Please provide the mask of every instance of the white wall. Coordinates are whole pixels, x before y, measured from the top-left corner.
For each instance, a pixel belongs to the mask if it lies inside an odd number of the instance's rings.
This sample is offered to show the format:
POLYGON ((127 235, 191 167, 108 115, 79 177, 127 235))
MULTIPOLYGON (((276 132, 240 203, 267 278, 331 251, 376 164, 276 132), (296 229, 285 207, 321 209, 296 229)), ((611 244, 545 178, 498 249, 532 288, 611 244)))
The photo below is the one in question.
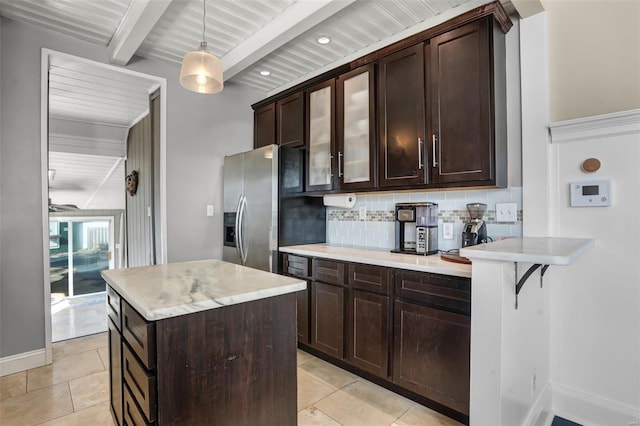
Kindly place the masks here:
MULTIPOLYGON (((41 48, 47 48, 106 63, 109 55, 106 48, 33 26, 1 18, 1 25, 0 136, 0 180, 1 184, 0 213, 0 271, 0 358, 45 348, 43 281, 43 252, 41 182, 40 101, 40 74, 41 48)), ((188 92, 180 87, 177 80, 179 65, 136 58, 127 68, 167 79, 167 233, 169 261, 220 257, 222 217, 220 212, 221 198, 221 168, 223 155, 250 149, 252 145, 253 114, 250 105, 264 96, 261 92, 227 84, 223 92, 212 96, 188 92), (215 217, 205 217, 205 204, 214 204, 218 212, 215 217)))
MULTIPOLYGON (((551 217, 557 237, 583 237, 595 239, 595 248, 586 254, 579 268, 554 270, 551 296, 552 380, 562 393, 572 398, 600 405, 615 412, 630 414, 621 421, 629 421, 640 420, 640 223, 637 216, 640 211, 640 110, 636 110, 627 118, 616 116, 586 118, 570 122, 552 123, 552 164, 556 173, 551 185, 554 201, 551 217), (611 179, 611 207, 571 208, 569 201, 569 182, 590 179, 611 179), (584 160, 591 157, 598 158, 602 165, 601 170, 590 174, 582 171, 580 166, 584 160), (574 139, 565 143, 560 139, 574 139)), ((557 408, 581 422, 592 423, 596 420, 559 404, 557 408)))

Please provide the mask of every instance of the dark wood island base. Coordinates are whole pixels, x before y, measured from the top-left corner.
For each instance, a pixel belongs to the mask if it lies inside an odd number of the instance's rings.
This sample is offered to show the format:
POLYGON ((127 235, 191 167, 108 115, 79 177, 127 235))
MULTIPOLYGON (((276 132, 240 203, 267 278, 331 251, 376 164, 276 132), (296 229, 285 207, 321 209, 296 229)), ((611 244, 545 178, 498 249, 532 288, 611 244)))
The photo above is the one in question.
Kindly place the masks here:
POLYGON ((296 294, 292 293, 148 322, 110 287, 109 289, 111 405, 114 420, 120 425, 256 425, 295 425, 297 421, 296 346, 296 294), (122 356, 120 365, 119 351, 122 356))

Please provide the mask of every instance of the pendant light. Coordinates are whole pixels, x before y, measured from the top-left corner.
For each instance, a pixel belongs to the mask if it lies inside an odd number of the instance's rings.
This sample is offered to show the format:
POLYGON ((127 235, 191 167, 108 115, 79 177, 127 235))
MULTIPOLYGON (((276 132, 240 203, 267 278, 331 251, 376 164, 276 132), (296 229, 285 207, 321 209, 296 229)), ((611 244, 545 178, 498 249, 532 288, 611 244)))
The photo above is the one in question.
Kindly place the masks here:
POLYGON ((219 58, 208 51, 207 44, 205 40, 206 18, 206 0, 203 0, 203 32, 202 41, 199 48, 195 51, 188 52, 183 59, 179 80, 182 87, 191 91, 199 93, 212 94, 220 92, 223 88, 223 75, 221 62, 219 58))

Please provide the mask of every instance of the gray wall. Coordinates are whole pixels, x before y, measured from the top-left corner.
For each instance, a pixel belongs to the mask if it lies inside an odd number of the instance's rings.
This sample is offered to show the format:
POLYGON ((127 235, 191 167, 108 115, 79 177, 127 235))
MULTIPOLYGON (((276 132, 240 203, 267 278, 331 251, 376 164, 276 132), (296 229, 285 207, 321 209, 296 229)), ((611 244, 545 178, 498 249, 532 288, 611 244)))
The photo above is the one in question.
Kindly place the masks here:
MULTIPOLYGON (((0 358, 45 347, 43 282, 40 113, 40 76, 41 48, 47 48, 106 63, 108 56, 106 48, 33 26, 0 18, 0 296, 0 358)), ((222 238, 221 191, 222 163, 224 155, 251 149, 253 115, 249 105, 265 96, 260 92, 228 84, 222 93, 215 95, 204 95, 188 92, 180 87, 177 80, 179 65, 135 58, 129 69, 167 78, 167 224, 168 258, 170 262, 202 258, 221 257, 222 238), (205 217, 206 204, 214 204, 216 213, 214 217, 205 217)))

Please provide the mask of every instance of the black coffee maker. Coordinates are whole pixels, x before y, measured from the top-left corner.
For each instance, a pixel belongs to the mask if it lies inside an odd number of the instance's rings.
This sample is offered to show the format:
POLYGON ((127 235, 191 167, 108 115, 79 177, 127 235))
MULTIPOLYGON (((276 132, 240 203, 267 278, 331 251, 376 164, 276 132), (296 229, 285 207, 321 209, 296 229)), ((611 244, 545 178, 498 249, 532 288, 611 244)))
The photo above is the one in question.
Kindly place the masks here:
POLYGON ((419 202, 415 203, 397 203, 395 207, 395 249, 391 252, 423 255, 429 255, 438 253, 438 204, 429 202, 419 202))
POLYGON ((462 248, 469 246, 485 243, 487 242, 487 237, 486 224, 483 219, 484 214, 486 213, 487 205, 482 203, 470 203, 466 205, 470 216, 470 220, 464 224, 462 236, 462 248))

